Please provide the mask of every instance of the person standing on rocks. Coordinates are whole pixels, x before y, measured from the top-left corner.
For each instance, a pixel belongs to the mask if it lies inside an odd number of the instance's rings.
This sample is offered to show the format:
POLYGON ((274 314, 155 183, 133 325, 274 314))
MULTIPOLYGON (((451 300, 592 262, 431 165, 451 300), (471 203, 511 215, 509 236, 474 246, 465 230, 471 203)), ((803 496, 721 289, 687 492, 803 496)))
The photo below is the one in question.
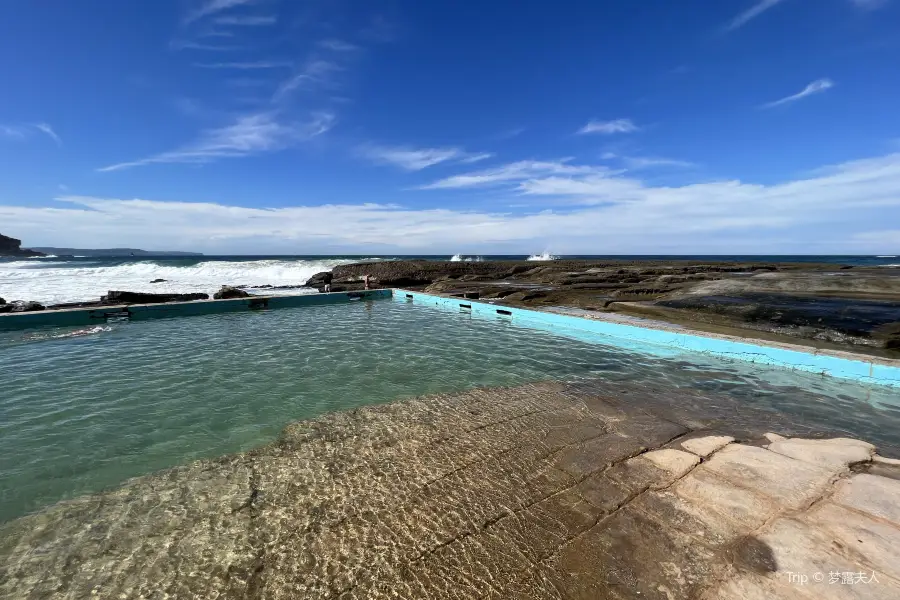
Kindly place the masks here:
POLYGON ((333 276, 332 272, 326 272, 323 277, 324 289, 324 293, 328 293, 331 292, 331 284, 333 280, 333 276))

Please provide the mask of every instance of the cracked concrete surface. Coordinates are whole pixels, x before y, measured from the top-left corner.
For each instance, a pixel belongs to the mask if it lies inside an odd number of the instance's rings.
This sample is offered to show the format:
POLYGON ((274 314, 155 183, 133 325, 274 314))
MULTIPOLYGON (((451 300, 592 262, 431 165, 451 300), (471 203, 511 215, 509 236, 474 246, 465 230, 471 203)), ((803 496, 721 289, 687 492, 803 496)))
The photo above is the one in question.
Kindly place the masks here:
POLYGON ((667 410, 653 410, 652 404, 619 401, 598 385, 546 383, 411 399, 291 424, 276 443, 243 454, 203 461, 132 480, 114 490, 68 501, 0 526, 0 598, 283 598, 374 599, 453 598, 592 599, 899 598, 900 586, 900 465, 873 461, 875 448, 848 438, 808 440, 750 431, 745 421, 731 429, 721 418, 711 426, 672 390, 667 410), (864 573, 868 582, 832 583, 832 573, 864 573))

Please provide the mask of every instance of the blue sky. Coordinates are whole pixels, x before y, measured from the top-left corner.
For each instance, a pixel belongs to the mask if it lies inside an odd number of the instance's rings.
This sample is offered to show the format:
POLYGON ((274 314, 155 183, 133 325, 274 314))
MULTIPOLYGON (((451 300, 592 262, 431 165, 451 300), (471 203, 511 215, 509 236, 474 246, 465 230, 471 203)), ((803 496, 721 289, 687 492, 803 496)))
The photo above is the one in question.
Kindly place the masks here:
POLYGON ((0 231, 34 246, 128 246, 224 253, 532 253, 900 253, 900 81, 900 0, 682 0, 510 1, 168 0, 145 2, 48 0, 6 3, 0 26, 0 231))

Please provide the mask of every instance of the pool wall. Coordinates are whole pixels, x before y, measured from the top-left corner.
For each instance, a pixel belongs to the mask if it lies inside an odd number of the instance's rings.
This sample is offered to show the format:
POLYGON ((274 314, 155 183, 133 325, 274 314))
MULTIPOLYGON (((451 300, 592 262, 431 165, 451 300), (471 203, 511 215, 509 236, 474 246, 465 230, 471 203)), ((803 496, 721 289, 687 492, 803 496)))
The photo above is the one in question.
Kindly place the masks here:
POLYGON ((788 344, 766 345, 750 343, 736 337, 696 332, 686 333, 667 329, 630 325, 605 321, 600 318, 586 318, 474 301, 468 299, 440 296, 398 289, 392 294, 395 301, 433 306, 456 311, 463 310, 482 315, 510 319, 521 325, 549 331, 578 329, 626 341, 630 344, 648 344, 688 353, 701 353, 720 357, 776 366, 876 384, 900 387, 900 366, 893 365, 898 361, 881 360, 844 352, 827 352, 788 344))
POLYGON ((253 296, 246 298, 136 305, 125 305, 96 308, 84 308, 0 314, 0 330, 14 330, 46 326, 85 326, 101 324, 111 320, 122 319, 137 320, 210 314, 334 304, 362 300, 386 299, 391 297, 391 289, 361 291, 305 294, 277 296, 253 296))

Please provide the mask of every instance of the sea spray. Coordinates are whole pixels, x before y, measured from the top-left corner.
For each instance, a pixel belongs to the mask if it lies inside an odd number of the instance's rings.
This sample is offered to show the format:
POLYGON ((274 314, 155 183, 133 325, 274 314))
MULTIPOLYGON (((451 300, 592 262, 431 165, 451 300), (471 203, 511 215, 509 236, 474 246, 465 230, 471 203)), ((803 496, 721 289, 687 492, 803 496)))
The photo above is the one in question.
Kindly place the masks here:
MULTIPOLYGON (((315 273, 330 270, 339 265, 356 261, 351 259, 287 259, 190 261, 187 265, 180 261, 155 260, 121 261, 86 260, 66 262, 25 260, 0 263, 0 296, 9 300, 33 300, 48 304, 97 300, 111 289, 155 293, 184 293, 199 292, 212 294, 223 285, 248 286, 300 286, 315 273), (165 280, 157 283, 149 283, 160 279, 165 280)), ((291 289, 290 293, 313 292, 309 289, 291 289)))

